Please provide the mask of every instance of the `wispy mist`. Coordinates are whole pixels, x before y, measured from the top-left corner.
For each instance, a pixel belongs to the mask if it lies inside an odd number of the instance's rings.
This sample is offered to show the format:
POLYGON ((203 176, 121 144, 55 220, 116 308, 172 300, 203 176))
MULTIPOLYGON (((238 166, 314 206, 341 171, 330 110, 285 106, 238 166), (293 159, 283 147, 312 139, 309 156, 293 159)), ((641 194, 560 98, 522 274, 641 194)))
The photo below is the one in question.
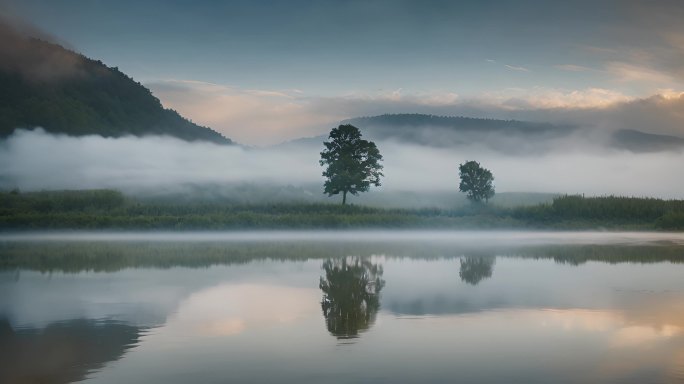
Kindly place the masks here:
POLYGON ((56 81, 75 77, 82 74, 82 68, 83 58, 68 51, 52 50, 44 45, 36 44, 34 40, 38 39, 55 44, 68 46, 68 44, 55 38, 49 34, 29 24, 16 19, 9 20, 0 13, 0 70, 4 72, 19 73, 27 80, 37 82, 45 82, 56 81))
MULTIPOLYGON (((98 136, 74 137, 47 134, 41 130, 16 132, 0 145, 0 186, 4 189, 17 188, 25 190, 97 188, 114 188, 129 192, 152 191, 163 194, 180 191, 182 185, 233 185, 242 183, 287 186, 313 186, 322 184, 321 168, 318 163, 320 147, 314 143, 254 149, 197 142, 191 143, 168 137, 143 137, 103 138, 98 136)), ((497 192, 517 191, 562 193, 611 194, 684 198, 684 181, 679 175, 684 156, 681 152, 657 152, 638 154, 626 151, 593 148, 589 151, 563 142, 562 147, 542 154, 504 154, 473 146, 465 148, 438 148, 386 141, 377 143, 384 157, 385 177, 379 193, 395 191, 452 191, 457 195, 458 181, 457 166, 466 160, 477 160, 494 173, 497 192)), ((314 188, 312 194, 323 193, 314 188)))

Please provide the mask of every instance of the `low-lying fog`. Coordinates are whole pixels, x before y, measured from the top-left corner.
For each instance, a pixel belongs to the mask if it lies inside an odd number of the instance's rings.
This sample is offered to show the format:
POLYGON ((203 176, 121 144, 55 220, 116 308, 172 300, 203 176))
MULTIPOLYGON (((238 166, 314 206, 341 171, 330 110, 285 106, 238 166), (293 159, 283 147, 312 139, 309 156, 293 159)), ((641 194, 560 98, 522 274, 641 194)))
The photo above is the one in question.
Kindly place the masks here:
POLYGON ((240 231, 236 232, 214 231, 180 232, 60 232, 0 233, 0 242, 35 242, 40 241, 83 242, 185 242, 237 242, 260 243, 273 242, 322 243, 413 243, 446 244, 482 248, 536 245, 629 245, 670 243, 684 245, 684 233, 648 232, 584 232, 568 231, 564 232, 534 231, 500 231, 494 230, 478 231, 428 230, 362 230, 337 231, 240 231))
MULTIPOLYGON (((130 193, 145 191, 159 193, 172 193, 182 185, 212 185, 263 184, 286 186, 314 186, 311 195, 322 194, 322 180, 319 153, 322 147, 310 142, 255 149, 198 142, 190 143, 170 137, 135 137, 107 138, 92 136, 78 138, 48 134, 41 130, 27 131, 19 130, 0 144, 0 189, 18 188, 23 191, 50 189, 114 188, 130 193)), ((513 192, 582 193, 589 195, 613 194, 670 198, 684 198, 684 180, 681 176, 684 153, 674 151, 638 153, 576 142, 561 141, 552 149, 542 153, 503 153, 480 147, 439 148, 388 141, 378 141, 378 146, 384 158, 384 177, 380 191, 387 193, 401 191, 458 193, 458 165, 467 160, 476 160, 494 173, 497 192, 513 192)))

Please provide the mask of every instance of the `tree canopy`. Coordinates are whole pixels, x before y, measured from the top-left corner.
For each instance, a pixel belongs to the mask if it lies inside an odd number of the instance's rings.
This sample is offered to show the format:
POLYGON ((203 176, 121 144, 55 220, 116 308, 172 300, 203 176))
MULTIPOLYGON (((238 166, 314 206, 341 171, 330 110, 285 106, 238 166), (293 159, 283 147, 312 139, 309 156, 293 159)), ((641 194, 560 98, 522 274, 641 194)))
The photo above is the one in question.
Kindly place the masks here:
POLYGON ((383 167, 380 163, 382 157, 375 143, 362 139, 359 129, 351 125, 342 125, 332 129, 329 135, 329 141, 323 143, 326 148, 321 153, 320 165, 327 167, 323 174, 326 179, 324 186, 324 192, 330 196, 342 193, 343 197, 342 204, 346 204, 347 192, 356 195, 360 192, 368 191, 371 185, 380 186, 380 179, 383 175, 382 171, 383 167))
POLYGON ((494 196, 495 190, 493 183, 494 178, 492 174, 488 169, 481 167, 479 163, 475 161, 467 161, 459 166, 459 172, 460 180, 459 191, 467 193, 467 198, 475 202, 486 201, 494 196))

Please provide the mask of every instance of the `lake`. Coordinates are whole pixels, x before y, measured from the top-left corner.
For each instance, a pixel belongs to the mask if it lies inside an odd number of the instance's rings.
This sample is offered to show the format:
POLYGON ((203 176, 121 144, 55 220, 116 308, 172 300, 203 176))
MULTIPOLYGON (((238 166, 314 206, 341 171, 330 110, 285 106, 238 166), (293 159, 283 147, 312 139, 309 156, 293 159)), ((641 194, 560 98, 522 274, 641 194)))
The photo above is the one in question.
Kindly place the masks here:
POLYGON ((356 232, 62 233, 0 234, 0 383, 66 383, 80 381, 91 383, 273 383, 668 383, 684 381, 684 234, 573 232, 356 232))

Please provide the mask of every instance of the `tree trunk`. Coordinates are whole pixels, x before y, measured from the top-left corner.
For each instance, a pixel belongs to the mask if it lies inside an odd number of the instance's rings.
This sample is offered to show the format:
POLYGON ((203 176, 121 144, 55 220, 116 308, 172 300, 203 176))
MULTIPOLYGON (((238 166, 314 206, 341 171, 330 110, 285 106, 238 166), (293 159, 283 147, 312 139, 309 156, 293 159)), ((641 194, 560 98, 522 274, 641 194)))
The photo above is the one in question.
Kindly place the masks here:
POLYGON ((343 191, 343 198, 342 205, 345 205, 346 203, 346 201, 347 191, 343 191))

